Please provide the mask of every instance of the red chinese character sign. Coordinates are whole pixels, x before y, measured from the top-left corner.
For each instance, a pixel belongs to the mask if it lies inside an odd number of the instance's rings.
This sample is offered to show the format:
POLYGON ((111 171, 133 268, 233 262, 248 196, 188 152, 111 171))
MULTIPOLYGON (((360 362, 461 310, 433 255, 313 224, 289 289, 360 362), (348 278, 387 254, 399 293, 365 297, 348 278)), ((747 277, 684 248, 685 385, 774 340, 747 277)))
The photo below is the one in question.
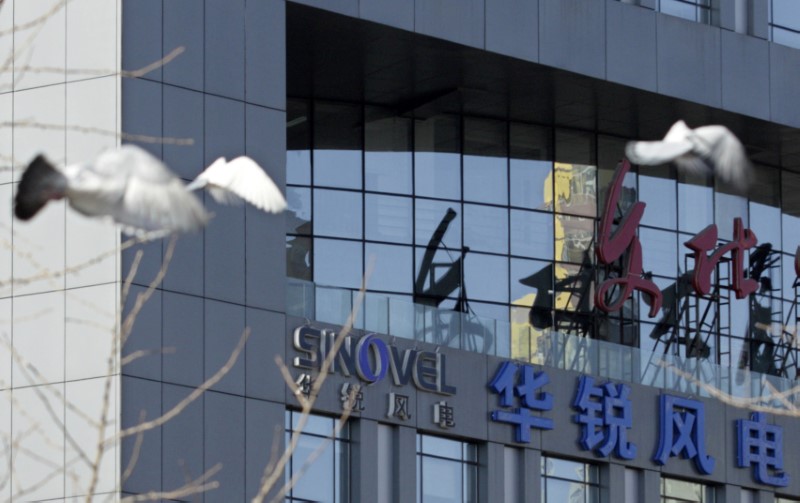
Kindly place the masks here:
MULTIPOLYGON (((642 291, 650 308, 648 316, 653 318, 660 310, 663 300, 662 293, 655 283, 644 277, 642 261, 642 248, 636 232, 646 206, 644 202, 638 201, 631 205, 614 229, 615 216, 623 186, 623 181, 631 166, 628 160, 624 160, 615 173, 606 198, 604 212, 599 226, 596 253, 600 264, 611 266, 625 256, 619 276, 607 279, 599 285, 595 297, 596 307, 605 312, 619 311, 635 290, 642 291)), ((694 268, 692 272, 692 286, 699 295, 710 294, 712 273, 726 255, 730 255, 732 283, 731 287, 736 293, 738 299, 746 298, 758 289, 758 282, 754 279, 745 277, 744 261, 745 251, 755 247, 759 241, 751 229, 745 228, 741 218, 734 218, 733 241, 717 247, 718 234, 717 225, 710 225, 684 244, 693 252, 694 268)), ((795 266, 800 274, 800 261, 795 266)))
POLYGON ((622 164, 616 171, 606 198, 605 208, 598 233, 598 241, 596 252, 598 259, 602 264, 611 265, 620 259, 626 251, 629 251, 619 277, 608 279, 600 284, 595 296, 595 302, 598 308, 606 312, 618 311, 635 290, 643 291, 650 306, 649 317, 654 317, 660 309, 662 302, 662 293, 655 283, 643 277, 642 250, 636 231, 644 213, 646 203, 639 201, 634 203, 612 232, 612 225, 622 189, 623 181, 630 168, 630 163, 624 159, 622 164), (610 304, 606 300, 616 288, 620 289, 610 304))
POLYGON ((734 235, 732 241, 720 247, 708 256, 707 252, 713 250, 716 245, 718 235, 717 226, 712 224, 708 226, 684 245, 694 251, 694 269, 692 284, 696 292, 702 295, 708 294, 711 289, 711 276, 716 266, 725 254, 730 252, 732 264, 732 286, 738 299, 743 299, 756 291, 758 287, 758 282, 751 278, 744 278, 744 251, 757 245, 757 236, 749 229, 744 228, 742 219, 737 217, 734 221, 734 235))

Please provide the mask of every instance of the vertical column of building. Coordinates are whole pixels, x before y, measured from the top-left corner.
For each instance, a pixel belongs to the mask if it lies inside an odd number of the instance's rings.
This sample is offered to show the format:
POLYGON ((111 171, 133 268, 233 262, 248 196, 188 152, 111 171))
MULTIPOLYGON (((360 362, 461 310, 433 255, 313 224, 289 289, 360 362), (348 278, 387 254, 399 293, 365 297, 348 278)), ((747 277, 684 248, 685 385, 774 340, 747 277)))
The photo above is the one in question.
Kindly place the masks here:
MULTIPOLYGON (((128 492, 172 491, 186 486, 186 473, 195 478, 210 472, 220 486, 207 496, 226 501, 240 501, 256 495, 276 435, 282 446, 286 387, 273 358, 284 355, 285 262, 283 216, 268 215, 250 206, 223 206, 199 193, 213 217, 203 232, 179 237, 162 281, 141 313, 123 355, 144 351, 149 355, 123 367, 123 424, 138 425, 142 409, 150 419, 180 408, 182 412, 144 436, 139 449, 132 437, 123 445, 122 464, 138 450, 139 462, 124 487, 128 492), (208 391, 187 402, 194 391, 224 369, 230 359, 233 363, 208 391), (238 347, 247 328, 250 336, 241 352, 238 347)), ((162 139, 153 143, 139 142, 187 182, 219 157, 249 156, 261 165, 283 191, 285 184, 285 0, 127 0, 122 17, 124 66, 133 68, 176 52, 181 53, 158 70, 123 82, 123 123, 128 132, 162 139)), ((157 276, 170 249, 169 239, 129 250, 123 254, 123 275, 129 271, 137 249, 145 251, 132 290, 132 300, 157 276)))

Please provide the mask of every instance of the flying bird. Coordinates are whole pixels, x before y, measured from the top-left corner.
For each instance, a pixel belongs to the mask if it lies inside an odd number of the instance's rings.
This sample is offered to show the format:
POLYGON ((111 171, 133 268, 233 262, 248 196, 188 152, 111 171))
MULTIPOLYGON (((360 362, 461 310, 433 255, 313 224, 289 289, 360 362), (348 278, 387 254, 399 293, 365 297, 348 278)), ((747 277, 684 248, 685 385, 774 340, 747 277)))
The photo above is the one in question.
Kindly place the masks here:
POLYGON ((681 172, 702 175, 712 173, 741 192, 746 191, 752 179, 752 168, 743 146, 736 136, 726 127, 719 125, 710 125, 691 129, 680 119, 670 129, 662 141, 632 141, 627 143, 625 151, 627 157, 632 163, 642 165, 658 165, 673 161, 681 172))
POLYGON ((288 204, 279 189, 260 166, 252 158, 241 156, 229 161, 222 156, 214 162, 187 186, 188 190, 206 189, 216 201, 225 204, 237 203, 243 200, 263 211, 270 213, 282 212, 288 204))
MULTIPOLYGON (((199 200, 186 185, 159 160, 141 148, 134 145, 124 145, 118 148, 104 152, 92 161, 73 164, 59 170, 42 155, 37 156, 29 165, 23 174, 15 200, 15 215, 22 220, 30 220, 48 201, 66 198, 72 208, 89 217, 108 217, 122 226, 124 233, 142 235, 153 233, 164 234, 196 231, 205 226, 210 217, 199 200)), ((226 202, 238 198, 248 200, 265 211, 280 211, 285 205, 285 201, 277 188, 255 162, 222 163, 218 160, 198 177, 192 184, 197 188, 206 186, 217 192, 215 198, 224 192, 226 202), (266 180, 252 174, 256 168, 266 180)))

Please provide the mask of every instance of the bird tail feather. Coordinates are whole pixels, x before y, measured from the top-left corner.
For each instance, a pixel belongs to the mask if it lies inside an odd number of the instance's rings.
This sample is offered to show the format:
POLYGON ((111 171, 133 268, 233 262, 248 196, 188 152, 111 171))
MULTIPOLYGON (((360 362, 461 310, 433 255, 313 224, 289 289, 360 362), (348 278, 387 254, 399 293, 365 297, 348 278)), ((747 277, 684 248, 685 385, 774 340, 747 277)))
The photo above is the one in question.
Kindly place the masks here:
POLYGON ((15 199, 15 216, 22 220, 30 220, 50 200, 56 200, 64 197, 67 186, 67 178, 59 171, 42 155, 38 155, 28 166, 22 176, 15 199))

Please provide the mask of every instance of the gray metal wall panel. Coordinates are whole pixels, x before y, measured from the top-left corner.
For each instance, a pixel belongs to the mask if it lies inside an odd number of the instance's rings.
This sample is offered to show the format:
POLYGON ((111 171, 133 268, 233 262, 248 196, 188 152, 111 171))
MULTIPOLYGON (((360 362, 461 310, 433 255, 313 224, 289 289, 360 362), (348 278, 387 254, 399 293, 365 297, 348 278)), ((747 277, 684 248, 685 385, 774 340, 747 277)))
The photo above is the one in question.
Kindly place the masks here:
POLYGON ((776 44, 770 44, 770 108, 772 121, 791 125, 795 127, 800 127, 800 99, 798 99, 797 84, 800 80, 800 52, 799 50, 776 44))
POLYGON ((417 482, 416 455, 416 433, 415 429, 403 426, 396 428, 394 441, 395 453, 394 463, 395 479, 398 485, 394 503, 402 503, 416 501, 417 482))
POLYGON ((539 0, 486 0, 486 49, 497 53, 511 56, 529 61, 539 61, 539 25, 538 20, 539 0))
POLYGON ((246 383, 245 396, 270 400, 278 402, 282 401, 284 397, 284 381, 279 367, 275 362, 275 356, 285 357, 285 338, 276 335, 283 332, 285 325, 285 315, 278 313, 252 308, 247 308, 245 313, 246 317, 246 326, 251 328, 251 334, 247 342, 244 355, 240 356, 245 361, 246 383))
MULTIPOLYGON (((141 437, 141 444, 137 451, 137 436, 127 436, 121 440, 121 465, 127 467, 135 455, 139 461, 134 465, 128 479, 121 484, 124 492, 140 492, 159 491, 161 487, 162 465, 161 459, 162 439, 162 428, 156 428, 141 437)), ((129 377, 122 377, 120 406, 121 416, 121 428, 125 429, 133 427, 142 423, 142 415, 146 421, 161 416, 161 384, 153 381, 129 377)))
POLYGON ((657 88, 656 12, 647 9, 637 8, 622 4, 616 0, 606 0, 606 40, 607 62, 607 78, 611 81, 655 92, 657 88))
POLYGON ((204 59, 205 55, 204 46, 204 9, 198 7, 197 0, 170 0, 163 3, 163 54, 168 54, 175 49, 182 46, 186 49, 182 54, 163 67, 163 81, 195 90, 204 90, 204 59))
POLYGON ((657 23, 658 92, 672 96, 716 107, 721 107, 721 96, 720 29, 666 15, 658 15, 657 23))
POLYGON ((245 49, 246 53, 245 80, 245 100, 250 103, 286 110, 286 81, 284 77, 286 64, 286 41, 285 0, 246 0, 245 9, 245 49))
POLYGON ((361 0, 359 3, 359 16, 363 19, 410 31, 414 31, 414 0, 361 0))
POLYGON ((245 95, 245 17, 244 0, 205 0, 205 90, 210 93, 232 98, 243 100, 245 95))
MULTIPOLYGON (((122 68, 128 70, 135 70, 151 64, 162 57, 162 0, 128 0, 122 2, 122 11, 123 25, 121 46, 122 56, 122 68)), ((148 74, 149 79, 161 79, 162 69, 158 68, 148 74)))
POLYGON ((356 503, 374 503, 378 501, 379 493, 377 484, 378 478, 378 468, 379 460, 377 447, 378 443, 378 422, 362 420, 351 423, 351 441, 353 445, 351 465, 351 481, 352 501, 356 503))
POLYGON ((485 11, 484 0, 415 0, 415 30, 419 33, 466 45, 480 48, 484 48, 484 17, 485 11))
POLYGON ((289 0, 295 3, 302 4, 339 13, 353 17, 357 17, 359 10, 359 0, 289 0))
POLYGON ((513 503, 511 499, 506 497, 504 485, 504 474, 505 470, 516 470, 518 467, 508 467, 504 466, 504 446, 497 443, 489 442, 481 446, 479 459, 481 467, 486 469, 479 470, 479 501, 485 501, 489 502, 494 501, 500 502, 513 503))
MULTIPOLYGON (((248 205, 245 209, 245 299, 247 305, 283 312, 286 303, 285 284, 286 258, 285 241, 276 237, 285 235, 285 214, 273 215, 265 213, 248 205)), ((286 125, 286 112, 246 104, 245 113, 245 150, 248 156, 259 162, 283 193, 285 193, 286 125)))
POLYGON ((749 25, 749 34, 758 38, 767 39, 769 38, 768 26, 769 18, 769 0, 750 0, 749 25))
MULTIPOLYGON (((245 453, 247 444, 245 422, 245 399, 240 396, 234 396, 221 393, 209 392, 204 395, 203 440, 203 452, 204 470, 209 471, 219 464, 220 470, 214 478, 219 482, 219 487, 204 494, 204 502, 219 502, 223 503, 248 500, 245 490, 245 474, 246 466, 245 453)), ((263 426, 270 431, 268 424, 263 426)))
POLYGON ((539 19, 540 44, 539 51, 540 63, 599 78, 606 78, 606 55, 605 44, 598 42, 606 39, 605 14, 605 2, 578 0, 540 0, 539 19))
POLYGON ((722 30, 721 34, 722 52, 722 104, 724 109, 768 120, 770 114, 768 98, 769 92, 769 43, 759 39, 722 30))
MULTIPOLYGON (((282 453, 285 447, 284 432, 285 408, 283 404, 251 399, 245 399, 245 433, 246 437, 245 454, 245 494, 248 500, 252 499, 259 491, 265 467, 269 464, 273 448, 282 453)), ((264 501, 272 501, 277 494, 277 490, 272 490, 264 501)), ((283 477, 279 477, 279 482, 283 482, 283 477)))

